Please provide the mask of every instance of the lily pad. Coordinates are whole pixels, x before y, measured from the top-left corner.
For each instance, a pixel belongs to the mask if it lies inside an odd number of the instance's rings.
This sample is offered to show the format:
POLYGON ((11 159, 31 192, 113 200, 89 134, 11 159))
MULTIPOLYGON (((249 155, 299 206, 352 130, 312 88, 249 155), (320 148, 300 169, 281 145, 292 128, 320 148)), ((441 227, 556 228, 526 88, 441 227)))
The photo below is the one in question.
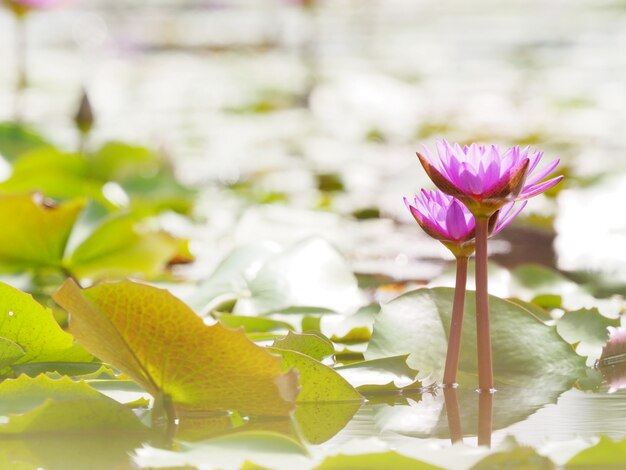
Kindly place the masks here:
POLYGON ((275 340, 272 346, 274 348, 299 352, 319 361, 334 354, 335 350, 333 344, 326 338, 319 334, 298 334, 291 332, 283 338, 275 340))
POLYGON ((71 313, 69 331, 93 354, 117 368, 129 376, 155 397, 168 397, 179 409, 234 410, 253 415, 285 415, 292 409, 296 394, 296 377, 291 373, 283 374, 280 358, 249 341, 242 331, 229 330, 218 324, 209 327, 183 303, 167 291, 129 281, 101 284, 82 291, 73 280, 68 280, 53 297, 62 306, 71 313))
POLYGON ((11 414, 6 424, 0 425, 0 436, 24 434, 32 434, 74 432, 91 432, 114 431, 128 433, 148 431, 129 408, 104 395, 82 382, 75 382, 68 378, 53 380, 43 376, 33 379, 23 376, 15 380, 8 380, 0 384, 0 397, 2 397, 2 414, 11 414), (38 405, 32 410, 33 405, 38 405), (13 413, 24 413, 18 415, 13 413))
POLYGON ((67 363, 91 363, 94 358, 85 351, 74 344, 72 336, 61 329, 54 319, 50 310, 46 309, 34 300, 31 296, 0 282, 0 338, 4 347, 0 350, 5 367, 0 370, 0 375, 12 375, 12 368, 23 366, 39 364, 42 370, 55 370, 67 363), (23 353, 18 354, 18 347, 23 353))
POLYGON ((316 444, 324 442, 332 437, 346 425, 361 406, 363 398, 349 383, 330 367, 326 366, 306 355, 299 352, 275 349, 271 349, 283 356, 283 367, 288 368, 293 367, 297 372, 299 377, 300 391, 294 416, 303 436, 309 443, 316 444))
POLYGON ((74 251, 65 262, 66 269, 79 279, 103 279, 118 278, 130 276, 143 277, 152 277, 162 272, 166 266, 184 247, 184 241, 157 229, 150 227, 148 221, 139 219, 132 214, 124 213, 112 215, 104 219, 74 251))
POLYGON ((0 155, 10 160, 14 159, 27 151, 42 147, 51 146, 45 139, 33 130, 23 125, 14 123, 5 123, 0 123, 0 155))
POLYGON ((56 204, 45 200, 38 194, 19 194, 15 195, 0 195, 0 219, 7 221, 0 233, 0 268, 12 271, 44 267, 61 268, 66 245, 71 231, 78 216, 85 204, 85 200, 79 199, 56 204))
POLYGON ((615 327, 619 326, 619 319, 610 319, 600 314, 597 309, 583 309, 578 311, 567 312, 559 319, 556 325, 557 332, 569 343, 575 345, 578 353, 589 357, 592 362, 598 359, 602 352, 602 347, 607 343, 609 336, 609 327, 615 327))
POLYGON ((387 468, 397 470, 439 470, 441 467, 436 466, 407 457, 392 451, 382 453, 373 453, 353 455, 338 455, 326 458, 323 463, 315 468, 315 470, 377 470, 387 468))
MULTIPOLYGON (((446 288, 420 289, 406 294, 383 306, 380 314, 376 317, 373 336, 365 355, 368 360, 409 353, 408 365, 420 371, 422 378, 430 375, 429 380, 438 382, 442 380, 454 290, 446 288)), ((530 378, 550 375, 576 379, 584 370, 584 359, 577 355, 571 346, 558 335, 554 328, 546 325, 527 310, 511 302, 490 296, 492 342, 495 379, 502 382, 524 386, 530 378)), ((477 367, 474 293, 470 291, 466 295, 465 311, 459 369, 471 376, 477 375, 477 367)), ((475 386, 475 379, 468 385, 475 386)))
POLYGON ((614 441, 605 436, 601 436, 599 441, 596 445, 581 452, 572 458, 565 466, 566 469, 610 468, 623 468, 626 464, 626 440, 614 441))

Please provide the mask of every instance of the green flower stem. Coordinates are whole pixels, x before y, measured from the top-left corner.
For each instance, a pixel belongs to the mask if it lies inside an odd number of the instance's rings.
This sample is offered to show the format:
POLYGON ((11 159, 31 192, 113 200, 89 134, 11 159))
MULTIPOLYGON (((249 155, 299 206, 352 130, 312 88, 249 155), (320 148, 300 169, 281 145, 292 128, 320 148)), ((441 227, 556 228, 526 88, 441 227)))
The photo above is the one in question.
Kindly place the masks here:
POLYGON ((457 395, 457 390, 454 388, 444 388, 443 390, 450 437, 452 443, 463 442, 463 437, 459 405, 457 395))
POLYGON ((467 256, 460 255, 456 257, 456 273, 455 290, 450 330, 448 341, 448 346, 443 381, 443 386, 452 387, 456 386, 456 379, 458 367, 462 333, 463 315, 466 287, 468 260, 467 256))
POLYGON ((14 117, 16 122, 21 122, 22 118, 22 98, 23 92, 26 88, 28 83, 27 72, 27 58, 26 21, 25 15, 15 15, 16 19, 16 43, 15 55, 17 75, 15 86, 15 102, 14 117))
POLYGON ((478 445, 490 447, 491 445, 492 426, 493 414, 493 406, 494 394, 490 392, 483 392, 479 394, 478 413, 479 417, 478 424, 478 445))
POLYGON ((492 359, 489 314, 488 282, 487 263, 488 258, 487 247, 489 217, 476 217, 476 258, 475 262, 476 270, 476 318, 478 357, 478 371, 479 387, 480 391, 491 393, 494 389, 492 359))

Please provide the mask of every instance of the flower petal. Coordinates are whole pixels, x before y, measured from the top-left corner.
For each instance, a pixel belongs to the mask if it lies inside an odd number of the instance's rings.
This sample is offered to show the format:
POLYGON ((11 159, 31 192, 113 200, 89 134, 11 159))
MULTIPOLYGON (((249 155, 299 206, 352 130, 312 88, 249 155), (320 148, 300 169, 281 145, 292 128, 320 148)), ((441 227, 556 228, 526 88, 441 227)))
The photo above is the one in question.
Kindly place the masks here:
POLYGON ((422 155, 418 151, 417 155, 423 167, 430 178, 439 189, 445 193, 457 198, 462 197, 466 194, 465 192, 450 181, 444 176, 422 155))
POLYGON ((532 170, 529 169, 529 175, 525 183, 525 188, 533 185, 543 179, 553 171, 560 162, 560 160, 556 159, 534 174, 530 174, 532 170))
POLYGON ((525 159, 515 167, 493 187, 485 194, 483 196, 484 199, 515 199, 521 190, 525 180, 527 168, 529 164, 529 159, 525 159))
POLYGON ((447 211, 446 220, 446 227, 449 239, 457 241, 463 240, 471 230, 467 225, 465 215, 461 203, 456 200, 452 202, 447 211))
POLYGON ((535 196, 551 188, 560 182, 563 178, 562 175, 539 184, 533 186, 529 188, 528 187, 524 187, 523 191, 518 195, 517 199, 522 200, 530 198, 535 196))
POLYGON ((491 235, 495 235, 500 232, 513 221, 518 214, 524 209, 528 201, 525 201, 520 204, 518 204, 514 211, 512 211, 513 207, 517 204, 512 203, 503 208, 499 216, 495 227, 491 235))

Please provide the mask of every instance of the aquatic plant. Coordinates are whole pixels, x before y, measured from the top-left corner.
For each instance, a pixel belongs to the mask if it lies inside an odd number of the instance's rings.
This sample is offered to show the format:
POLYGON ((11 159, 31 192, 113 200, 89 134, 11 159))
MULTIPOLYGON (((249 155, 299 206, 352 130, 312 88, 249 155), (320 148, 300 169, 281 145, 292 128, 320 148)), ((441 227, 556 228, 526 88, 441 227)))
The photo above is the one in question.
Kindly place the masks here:
MULTIPOLYGON (((561 181, 562 176, 557 176, 544 182, 540 182, 555 169, 560 160, 555 160, 535 172, 544 152, 534 152, 526 148, 522 149, 518 146, 502 149, 495 145, 488 146, 475 144, 467 145, 462 147, 458 144, 450 145, 446 140, 437 143, 437 157, 433 157, 427 149, 417 155, 426 172, 436 186, 445 193, 456 198, 463 203, 475 218, 476 282, 476 310, 479 376, 479 389, 485 391, 494 389, 489 318, 489 309, 487 267, 487 241, 492 217, 507 204, 513 201, 527 199, 546 191, 561 181)), ((455 204, 450 217, 459 226, 458 208, 455 204)))

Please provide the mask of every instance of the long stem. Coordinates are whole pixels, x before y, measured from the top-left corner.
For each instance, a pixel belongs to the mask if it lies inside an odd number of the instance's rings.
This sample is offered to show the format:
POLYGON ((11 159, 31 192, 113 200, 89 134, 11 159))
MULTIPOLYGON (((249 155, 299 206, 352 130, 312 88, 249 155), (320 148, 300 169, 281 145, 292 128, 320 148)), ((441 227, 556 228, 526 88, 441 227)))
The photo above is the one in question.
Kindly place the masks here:
POLYGON ((478 368, 479 390, 490 393, 494 388, 490 331, 489 312, 488 286, 487 263, 487 245, 489 217, 476 217, 476 258, 475 262, 476 270, 476 320, 477 336, 478 358, 478 368))
POLYGON ((491 445, 492 426, 493 416, 493 407, 494 393, 485 392, 483 393, 479 393, 479 401, 478 412, 479 416, 478 429, 478 445, 490 447, 491 445))
POLYGON ((443 390, 450 437, 452 443, 461 442, 463 441, 463 437, 459 406, 457 394, 457 390, 454 388, 444 388, 443 390))
POLYGON ((445 386, 452 387, 456 385, 456 379, 458 367, 462 333, 463 315, 466 287, 468 259, 466 256, 457 256, 456 261, 456 273, 455 290, 448 345, 443 382, 445 386))
POLYGON ((15 86, 15 102, 14 117, 16 122, 21 122, 22 118, 22 98, 23 92, 26 88, 28 83, 27 72, 27 60, 26 56, 27 52, 26 37, 26 20, 25 15, 16 15, 16 41, 15 58, 16 62, 17 76, 15 86))

